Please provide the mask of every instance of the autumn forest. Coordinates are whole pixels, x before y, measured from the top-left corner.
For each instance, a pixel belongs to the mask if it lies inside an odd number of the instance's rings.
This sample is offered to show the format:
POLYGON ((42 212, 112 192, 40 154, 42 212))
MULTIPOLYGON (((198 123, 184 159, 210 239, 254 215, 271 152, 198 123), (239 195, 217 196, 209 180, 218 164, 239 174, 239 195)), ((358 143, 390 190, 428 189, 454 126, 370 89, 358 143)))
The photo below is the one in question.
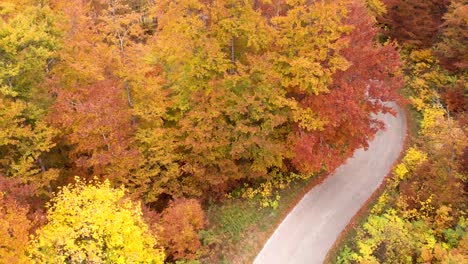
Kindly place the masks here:
MULTIPOLYGON (((229 231, 225 205, 252 203, 256 214, 281 210, 282 196, 292 185, 330 174, 359 148, 364 148, 385 125, 374 116, 379 113, 397 114, 387 103, 396 102, 406 110, 410 131, 402 158, 386 181, 386 186, 352 234, 336 250, 332 263, 464 263, 468 254, 468 223, 466 219, 468 180, 467 100, 468 32, 468 2, 464 0, 77 0, 0 0, 0 263, 241 263, 229 257, 237 254, 233 244, 243 244, 242 236, 233 238, 235 232, 248 233, 255 229, 236 223, 234 232, 229 231)), ((267 221, 258 216, 251 223, 267 221)))

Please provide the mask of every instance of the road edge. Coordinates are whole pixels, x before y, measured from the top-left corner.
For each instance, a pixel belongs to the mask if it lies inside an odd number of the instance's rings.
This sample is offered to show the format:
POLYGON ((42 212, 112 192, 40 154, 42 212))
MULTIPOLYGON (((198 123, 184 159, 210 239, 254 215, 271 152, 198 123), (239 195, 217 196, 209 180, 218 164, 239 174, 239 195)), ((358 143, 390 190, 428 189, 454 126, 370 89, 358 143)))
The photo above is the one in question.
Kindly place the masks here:
MULTIPOLYGON (((390 177, 394 166, 400 162, 403 154, 407 147, 408 135, 409 116, 406 108, 406 104, 402 101, 397 100, 395 103, 401 109, 402 115, 406 124, 406 129, 405 138, 402 145, 402 151, 391 167, 392 168, 387 175, 383 178, 382 182, 379 186, 366 201, 356 214, 352 218, 345 228, 341 232, 328 252, 323 263, 333 263, 328 259, 331 252, 335 251, 336 249, 349 232, 349 230, 355 226, 355 221, 359 219, 369 210, 369 206, 381 193, 386 185, 387 178, 390 177)), ((248 257, 244 263, 253 263, 258 255, 264 247, 266 243, 279 226, 304 197, 309 192, 315 187, 319 185, 337 170, 347 159, 344 159, 343 163, 338 165, 330 171, 326 173, 322 173, 317 176, 312 178, 294 200, 288 204, 287 208, 281 214, 277 222, 268 229, 262 236, 257 243, 258 247, 254 249, 255 253, 248 257)), ((396 109, 398 113, 398 109, 396 109)))
POLYGON ((361 220, 365 217, 367 217, 371 209, 371 205, 378 199, 383 192, 387 186, 387 183, 393 174, 393 169, 396 165, 400 163, 404 156, 404 154, 408 147, 410 137, 412 136, 409 127, 410 123, 410 117, 407 108, 407 106, 397 102, 397 106, 401 109, 402 116, 406 125, 406 131, 404 140, 402 145, 402 149, 397 159, 393 163, 389 172, 383 179, 379 186, 371 195, 365 202, 362 206, 351 219, 346 226, 340 233, 335 241, 329 250, 323 262, 325 264, 332 264, 334 260, 338 254, 338 250, 343 244, 345 240, 349 234, 351 230, 356 229, 361 220))

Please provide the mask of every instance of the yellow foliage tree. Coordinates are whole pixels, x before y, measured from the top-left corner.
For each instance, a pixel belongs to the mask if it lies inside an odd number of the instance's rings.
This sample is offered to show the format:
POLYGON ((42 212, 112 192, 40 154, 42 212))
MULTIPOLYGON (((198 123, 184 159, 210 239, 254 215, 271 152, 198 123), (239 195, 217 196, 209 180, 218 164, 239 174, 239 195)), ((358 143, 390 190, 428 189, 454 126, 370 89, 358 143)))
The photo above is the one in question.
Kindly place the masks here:
POLYGON ((76 184, 66 186, 53 198, 48 210, 48 224, 39 230, 30 247, 30 255, 34 263, 163 263, 165 254, 158 246, 156 238, 151 234, 148 227, 143 220, 140 206, 125 198, 125 188, 113 189, 109 182, 86 184, 78 179, 76 184))
POLYGON ((57 170, 51 169, 45 161, 45 156, 55 145, 53 141, 56 131, 42 121, 47 103, 46 94, 40 84, 51 69, 51 64, 56 58, 56 52, 60 47, 60 32, 55 25, 58 18, 46 4, 40 5, 28 0, 20 1, 5 0, 0 2, 0 158, 0 172, 9 177, 17 177, 26 182, 33 183, 42 191, 50 189, 49 183, 58 175, 57 170))
POLYGON ((407 65, 405 71, 407 72, 406 81, 407 86, 406 90, 413 106, 419 111, 422 111, 434 103, 439 101, 440 96, 436 91, 441 87, 450 84, 451 80, 447 77, 442 69, 438 66, 431 50, 425 49, 427 50, 416 50, 411 52, 407 57, 407 65))
POLYGON ((410 172, 410 170, 414 170, 416 167, 422 163, 427 160, 427 154, 413 147, 410 147, 406 153, 404 159, 403 157, 402 163, 399 164, 395 167, 394 172, 399 178, 399 179, 403 180, 408 172, 410 172))

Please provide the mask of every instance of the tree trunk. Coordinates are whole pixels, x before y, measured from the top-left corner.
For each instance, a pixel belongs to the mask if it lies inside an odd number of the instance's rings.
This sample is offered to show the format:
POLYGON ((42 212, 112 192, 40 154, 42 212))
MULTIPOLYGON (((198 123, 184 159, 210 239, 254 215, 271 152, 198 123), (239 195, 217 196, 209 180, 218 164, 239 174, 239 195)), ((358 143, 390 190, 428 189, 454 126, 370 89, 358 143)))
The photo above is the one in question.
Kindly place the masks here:
POLYGON ((233 36, 231 39, 231 61, 233 65, 232 64, 231 73, 232 74, 236 73, 235 72, 234 66, 235 60, 235 40, 233 36))
POLYGON ((129 86, 128 81, 125 81, 125 88, 127 95, 128 104, 132 109, 133 107, 133 101, 131 95, 130 89, 129 86))

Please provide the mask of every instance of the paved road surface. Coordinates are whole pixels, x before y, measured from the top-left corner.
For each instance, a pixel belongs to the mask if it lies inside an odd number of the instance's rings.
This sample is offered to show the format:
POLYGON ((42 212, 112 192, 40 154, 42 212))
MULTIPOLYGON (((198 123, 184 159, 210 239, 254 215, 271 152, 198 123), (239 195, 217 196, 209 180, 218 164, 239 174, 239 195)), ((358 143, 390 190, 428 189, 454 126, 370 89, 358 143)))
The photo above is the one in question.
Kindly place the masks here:
POLYGON ((402 150, 403 143, 406 133, 406 124, 405 117, 401 109, 392 104, 398 111, 397 117, 382 114, 377 117, 385 121, 387 129, 379 132, 370 144, 367 151, 360 149, 356 150, 352 158, 348 159, 346 163, 341 166, 321 184, 317 186, 307 193, 297 205, 282 222, 256 258, 253 264, 314 264, 322 263, 326 255, 340 233, 365 202, 378 187, 389 171, 402 150))

